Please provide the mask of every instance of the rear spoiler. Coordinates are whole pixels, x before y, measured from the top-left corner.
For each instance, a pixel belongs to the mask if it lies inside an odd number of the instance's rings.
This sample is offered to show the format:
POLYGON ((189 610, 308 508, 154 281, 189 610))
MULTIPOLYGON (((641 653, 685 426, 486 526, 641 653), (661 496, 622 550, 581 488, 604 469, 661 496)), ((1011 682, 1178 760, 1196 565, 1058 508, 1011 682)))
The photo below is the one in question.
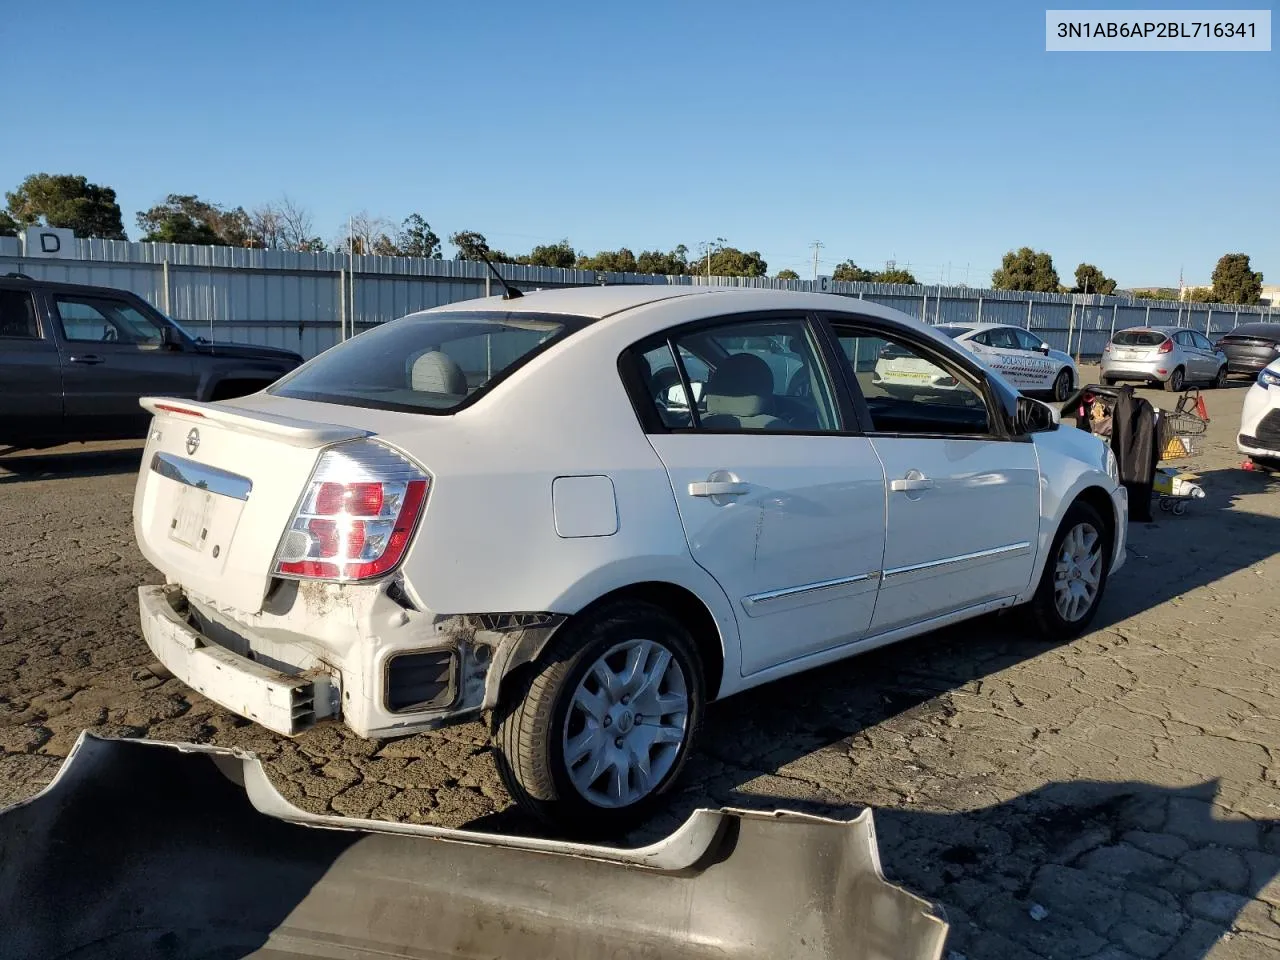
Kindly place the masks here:
POLYGON ((267 437, 295 447, 313 448, 372 435, 371 431, 321 422, 304 420, 255 410, 249 410, 229 405, 225 402, 210 403, 167 397, 142 397, 139 402, 142 407, 155 416, 168 415, 187 418, 195 422, 210 422, 236 432, 267 437))

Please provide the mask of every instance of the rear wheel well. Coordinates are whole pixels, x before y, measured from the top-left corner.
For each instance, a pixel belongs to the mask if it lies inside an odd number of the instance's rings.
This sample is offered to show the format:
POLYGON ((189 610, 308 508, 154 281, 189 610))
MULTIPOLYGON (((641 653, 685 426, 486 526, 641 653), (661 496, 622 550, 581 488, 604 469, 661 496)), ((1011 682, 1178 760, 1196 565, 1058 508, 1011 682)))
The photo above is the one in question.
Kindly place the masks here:
POLYGON ((601 596, 572 617, 579 619, 604 606, 620 601, 635 601, 648 603, 661 608, 674 617, 688 630, 702 662, 708 701, 715 699, 719 691, 723 674, 724 662, 722 639, 714 618, 704 603, 691 591, 671 583, 654 581, 629 585, 601 596))
POLYGON ((221 380, 214 384, 210 396, 211 401, 230 399, 245 396, 259 391, 270 385, 273 381, 266 379, 237 378, 221 380))

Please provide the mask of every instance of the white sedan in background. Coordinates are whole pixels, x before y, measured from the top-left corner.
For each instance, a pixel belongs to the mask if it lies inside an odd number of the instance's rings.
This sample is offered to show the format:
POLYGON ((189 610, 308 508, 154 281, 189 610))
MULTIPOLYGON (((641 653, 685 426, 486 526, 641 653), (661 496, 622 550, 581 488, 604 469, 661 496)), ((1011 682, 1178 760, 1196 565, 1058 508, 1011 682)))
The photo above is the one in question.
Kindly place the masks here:
POLYGON ((1059 641, 1085 630, 1124 554, 1128 504, 1110 448, 1096 436, 1063 425, 946 336, 897 311, 844 297, 794 292, 643 285, 568 289, 447 305, 384 324, 326 351, 259 394, 220 403, 144 398, 154 416, 132 507, 137 541, 166 584, 139 589, 142 629, 150 649, 178 678, 229 709, 289 737, 320 721, 342 721, 361 737, 390 738, 481 715, 490 723, 499 769, 513 797, 530 812, 576 831, 618 830, 644 813, 677 779, 708 701, 995 610, 1024 605, 1045 637, 1059 641), (883 390, 856 360, 888 350, 911 357, 949 387, 902 396, 883 390))
POLYGON ((1255 462, 1274 469, 1280 469, 1280 359, 1276 359, 1259 372, 1255 384, 1251 386, 1244 400, 1240 430, 1237 439, 1238 450, 1247 455, 1255 462))
MULTIPOLYGON (((1055 350, 1030 332, 1016 326, 988 323, 973 324, 943 324, 932 328, 954 339, 956 343, 982 358, 983 362, 999 372, 1021 392, 1050 394, 1058 402, 1066 400, 1080 383, 1079 370, 1069 354, 1055 350)), ((891 351, 878 359, 877 371, 885 387, 901 392, 908 391, 923 382, 922 371, 912 358, 899 356, 891 351)), ((952 386, 945 382, 934 382, 929 385, 937 390, 952 386)))

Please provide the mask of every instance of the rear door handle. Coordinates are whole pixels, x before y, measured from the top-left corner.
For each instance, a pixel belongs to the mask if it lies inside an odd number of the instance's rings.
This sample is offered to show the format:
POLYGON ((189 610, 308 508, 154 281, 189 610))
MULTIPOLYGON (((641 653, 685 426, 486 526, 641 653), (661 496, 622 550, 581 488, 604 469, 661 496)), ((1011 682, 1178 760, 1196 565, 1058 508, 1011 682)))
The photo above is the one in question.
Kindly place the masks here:
POLYGON ((918 470, 911 470, 904 478, 892 480, 889 487, 892 492, 913 492, 933 489, 935 485, 934 481, 926 477, 918 470))
POLYGON ((97 355, 90 354, 81 356, 73 356, 69 358, 70 362, 79 364, 92 365, 103 363, 104 359, 97 355))
POLYGON ((700 497, 737 496, 746 494, 749 489, 748 483, 737 481, 700 481, 702 482, 689 482, 688 491, 691 496, 700 497))

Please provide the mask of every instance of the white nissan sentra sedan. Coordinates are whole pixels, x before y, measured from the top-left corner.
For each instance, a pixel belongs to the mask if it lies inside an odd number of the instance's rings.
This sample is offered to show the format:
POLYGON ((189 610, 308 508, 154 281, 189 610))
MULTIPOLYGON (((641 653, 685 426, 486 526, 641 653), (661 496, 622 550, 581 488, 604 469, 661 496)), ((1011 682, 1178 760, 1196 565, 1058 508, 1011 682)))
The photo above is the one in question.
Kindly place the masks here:
POLYGON ((490 722, 500 769, 513 796, 536 815, 575 828, 614 829, 639 816, 678 776, 708 701, 991 611, 1025 605, 1048 639, 1065 639, 1086 628, 1123 557, 1128 506, 1112 452, 1098 437, 1064 424, 950 339, 900 312, 852 298, 792 292, 643 285, 570 289, 453 304, 391 321, 319 355, 259 394, 217 403, 146 397, 153 419, 133 506, 136 538, 167 584, 139 590, 143 632, 154 655, 181 680, 227 708, 287 736, 330 718, 369 738, 388 738, 479 715, 490 722), (856 358, 877 358, 886 347, 937 368, 947 389, 887 393, 856 358))

